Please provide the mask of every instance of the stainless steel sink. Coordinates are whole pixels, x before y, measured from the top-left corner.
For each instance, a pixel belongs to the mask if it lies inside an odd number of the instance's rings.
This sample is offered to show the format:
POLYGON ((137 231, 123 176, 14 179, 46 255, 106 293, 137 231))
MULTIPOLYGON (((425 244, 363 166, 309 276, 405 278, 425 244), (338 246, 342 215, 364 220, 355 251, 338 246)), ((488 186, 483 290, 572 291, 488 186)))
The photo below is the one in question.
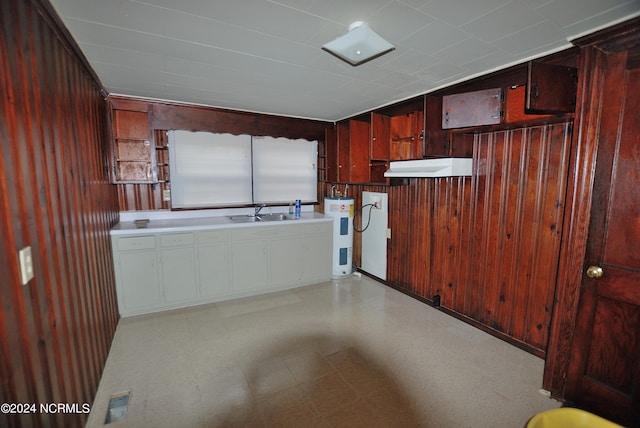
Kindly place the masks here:
POLYGON ((239 215, 235 216, 231 216, 227 217, 233 222, 238 223, 244 223, 255 222, 260 220, 257 216, 251 215, 239 215))
POLYGON ((262 221, 266 222, 281 221, 292 220, 295 218, 286 214, 272 213, 274 214, 269 214, 249 215, 241 215, 231 216, 227 217, 233 222, 238 223, 246 223, 262 221))
POLYGON ((260 221, 279 221, 290 220, 294 218, 289 216, 285 214, 274 214, 257 215, 260 219, 260 221))

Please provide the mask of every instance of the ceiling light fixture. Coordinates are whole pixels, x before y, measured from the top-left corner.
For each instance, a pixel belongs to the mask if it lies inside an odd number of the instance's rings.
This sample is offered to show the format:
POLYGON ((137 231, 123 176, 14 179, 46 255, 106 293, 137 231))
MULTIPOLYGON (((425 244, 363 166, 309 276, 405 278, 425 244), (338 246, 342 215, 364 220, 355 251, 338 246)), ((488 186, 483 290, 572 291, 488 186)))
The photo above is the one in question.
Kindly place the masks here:
POLYGON ((328 43, 323 45, 322 49, 330 53, 354 66, 356 66, 380 56, 396 48, 376 33, 365 23, 360 21, 356 21, 349 26, 349 32, 328 43))

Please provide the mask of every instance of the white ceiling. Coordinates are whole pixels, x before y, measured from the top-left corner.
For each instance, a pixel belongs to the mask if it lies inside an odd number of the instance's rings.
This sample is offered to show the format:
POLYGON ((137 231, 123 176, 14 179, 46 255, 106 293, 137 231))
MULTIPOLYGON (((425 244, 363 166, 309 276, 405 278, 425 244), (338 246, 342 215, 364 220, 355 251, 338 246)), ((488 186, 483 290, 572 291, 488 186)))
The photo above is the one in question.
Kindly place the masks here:
POLYGON ((433 90, 482 74, 569 47, 569 39, 638 15, 640 11, 640 0, 144 0, 50 0, 107 89, 110 93, 153 98, 282 115, 334 121, 433 90), (363 21, 397 47, 393 52, 354 68, 322 50, 322 45, 347 32, 349 23, 363 21))

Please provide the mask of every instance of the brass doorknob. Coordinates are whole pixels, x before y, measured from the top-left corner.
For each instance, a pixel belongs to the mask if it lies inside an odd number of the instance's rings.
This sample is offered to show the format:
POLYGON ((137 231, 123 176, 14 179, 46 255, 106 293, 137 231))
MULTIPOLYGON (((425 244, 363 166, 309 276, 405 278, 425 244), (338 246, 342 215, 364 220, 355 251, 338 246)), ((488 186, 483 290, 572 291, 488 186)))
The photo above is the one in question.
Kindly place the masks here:
POLYGON ((602 277, 604 272, 602 268, 598 266, 589 266, 586 272, 586 275, 590 278, 597 279, 602 277))

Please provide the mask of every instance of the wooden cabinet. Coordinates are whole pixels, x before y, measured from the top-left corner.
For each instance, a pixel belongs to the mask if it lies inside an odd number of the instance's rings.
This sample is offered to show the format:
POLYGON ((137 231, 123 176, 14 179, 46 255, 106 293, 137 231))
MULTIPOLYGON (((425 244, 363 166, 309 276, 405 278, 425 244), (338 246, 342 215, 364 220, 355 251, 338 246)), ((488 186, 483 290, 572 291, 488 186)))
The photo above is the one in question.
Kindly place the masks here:
POLYGON ((351 181, 351 172, 350 147, 349 122, 341 122, 336 125, 336 135, 337 143, 336 141, 337 148, 336 152, 337 158, 337 181, 343 182, 347 182, 351 181))
POLYGON ((371 132, 370 153, 371 160, 388 161, 390 154, 390 147, 389 143, 390 139, 390 128, 391 118, 385 115, 375 113, 371 113, 371 132))
POLYGON ((388 169, 389 155, 390 145, 389 147, 390 117, 373 112, 371 114, 370 138, 369 151, 370 151, 369 168, 369 181, 374 182, 385 182, 384 172, 388 169))
POLYGON ((337 136, 337 152, 338 166, 337 181, 344 182, 348 182, 361 183, 370 181, 370 123, 358 120, 350 120, 336 124, 337 136))
POLYGON ((349 156, 350 164, 350 181, 355 182, 370 182, 370 123, 353 119, 349 123, 349 146, 350 152, 349 156))
POLYGON ((536 62, 528 62, 527 83, 527 94, 525 106, 525 111, 529 113, 567 113, 575 111, 577 92, 577 69, 572 67, 536 62))
POLYGON ((450 129, 519 122, 549 117, 553 115, 570 113, 575 110, 577 91, 577 73, 575 68, 559 65, 531 61, 526 65, 526 77, 520 82, 507 86, 442 96, 442 129, 450 129))
POLYGON ((389 153, 390 153, 389 159, 393 161, 398 160, 403 160, 418 159, 422 157, 422 144, 424 136, 424 111, 420 110, 400 115, 390 117, 390 137, 389 141, 390 147, 389 153))
POLYGON ((123 108, 112 108, 112 169, 113 181, 117 183, 154 183, 158 182, 154 139, 150 124, 150 113, 146 108, 146 104, 131 103, 123 108), (131 110, 125 108, 132 108, 131 110))
POLYGON ((442 117, 442 129, 448 129, 479 126, 495 124, 499 124, 501 120, 501 112, 502 88, 492 88, 490 89, 443 96, 442 117))
POLYGON ((527 86, 521 85, 508 88, 505 92, 505 101, 504 114, 506 123, 514 123, 537 118, 550 117, 553 115, 539 115, 527 113, 525 109, 527 86))
POLYGON ((325 143, 326 165, 326 182, 334 182, 338 181, 338 172, 339 168, 338 155, 337 127, 336 126, 325 129, 325 143))

